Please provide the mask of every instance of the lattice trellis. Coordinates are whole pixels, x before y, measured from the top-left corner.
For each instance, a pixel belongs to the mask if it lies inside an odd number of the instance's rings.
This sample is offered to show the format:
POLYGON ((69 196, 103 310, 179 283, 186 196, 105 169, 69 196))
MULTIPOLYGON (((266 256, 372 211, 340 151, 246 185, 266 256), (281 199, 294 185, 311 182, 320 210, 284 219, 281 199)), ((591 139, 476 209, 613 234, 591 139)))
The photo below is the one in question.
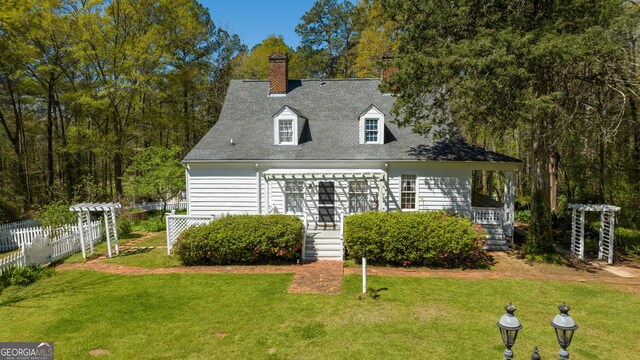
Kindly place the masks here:
POLYGON ((569 204, 568 208, 572 209, 572 215, 571 253, 584 261, 585 260, 584 249, 584 233, 585 211, 598 211, 601 213, 600 222, 600 231, 598 255, 598 259, 606 258, 609 264, 613 263, 615 212, 620 210, 620 207, 608 205, 596 205, 574 204, 569 204))
MULTIPOLYGON (((85 224, 89 225, 91 222, 90 212, 103 212, 108 252, 108 256, 112 257, 111 244, 114 243, 115 245, 116 256, 119 252, 117 233, 117 224, 115 211, 122 206, 118 203, 80 203, 70 207, 71 211, 77 212, 78 216, 78 226, 80 234, 80 241, 82 248, 83 259, 84 257, 86 260, 86 246, 87 240, 91 238, 91 230, 90 226, 85 227, 85 224)), ((94 250, 92 241, 88 241, 92 255, 94 250)))
POLYGON ((177 240, 180 234, 187 229, 193 226, 197 226, 201 225, 206 224, 212 221, 216 217, 210 216, 202 216, 180 215, 166 215, 167 239, 167 251, 170 255, 173 245, 177 240))

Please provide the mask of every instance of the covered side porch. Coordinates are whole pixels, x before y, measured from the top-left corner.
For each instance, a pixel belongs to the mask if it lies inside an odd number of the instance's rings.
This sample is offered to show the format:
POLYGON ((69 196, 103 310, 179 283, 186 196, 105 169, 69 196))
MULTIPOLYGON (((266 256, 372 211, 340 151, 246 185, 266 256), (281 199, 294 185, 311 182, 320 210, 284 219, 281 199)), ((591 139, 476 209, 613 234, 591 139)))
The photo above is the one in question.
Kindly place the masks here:
POLYGON ((514 227, 514 205, 515 201, 514 170, 472 170, 471 193, 471 219, 478 224, 482 225, 487 233, 487 247, 492 250, 508 250, 513 243, 514 227))

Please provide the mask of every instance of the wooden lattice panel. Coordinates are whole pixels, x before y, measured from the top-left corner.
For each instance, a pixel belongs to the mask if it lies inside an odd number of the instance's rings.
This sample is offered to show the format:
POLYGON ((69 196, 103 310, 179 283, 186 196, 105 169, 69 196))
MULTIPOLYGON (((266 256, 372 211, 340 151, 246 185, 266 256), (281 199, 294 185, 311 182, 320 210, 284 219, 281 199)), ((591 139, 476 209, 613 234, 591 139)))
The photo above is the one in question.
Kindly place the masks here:
POLYGON ((178 215, 168 215, 166 219, 167 233, 167 243, 168 253, 170 254, 174 243, 175 243, 182 232, 191 227, 206 224, 212 221, 214 218, 210 216, 200 216, 178 215))

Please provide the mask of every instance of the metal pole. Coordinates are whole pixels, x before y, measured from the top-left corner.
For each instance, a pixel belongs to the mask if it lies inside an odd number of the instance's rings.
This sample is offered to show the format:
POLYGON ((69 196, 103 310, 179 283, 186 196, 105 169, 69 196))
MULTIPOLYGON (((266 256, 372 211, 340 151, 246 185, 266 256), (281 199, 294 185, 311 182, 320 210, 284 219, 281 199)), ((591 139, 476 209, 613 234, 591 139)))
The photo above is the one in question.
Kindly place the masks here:
POLYGON ((363 247, 362 254, 362 293, 366 295, 367 281, 366 260, 366 249, 367 248, 363 247))

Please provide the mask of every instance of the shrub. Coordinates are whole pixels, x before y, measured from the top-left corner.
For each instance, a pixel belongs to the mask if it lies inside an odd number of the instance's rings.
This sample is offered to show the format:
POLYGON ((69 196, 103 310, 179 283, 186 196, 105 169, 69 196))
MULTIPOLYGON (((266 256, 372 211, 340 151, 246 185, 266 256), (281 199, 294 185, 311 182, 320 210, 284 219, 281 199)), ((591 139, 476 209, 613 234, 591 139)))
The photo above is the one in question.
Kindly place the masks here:
POLYGON ((290 262, 300 258, 303 238, 302 231, 304 226, 298 217, 285 215, 231 215, 223 217, 208 224, 188 229, 181 234, 174 248, 175 254, 184 265, 204 265, 290 262))
POLYGON ((4 270, 0 276, 0 290, 12 285, 18 285, 25 286, 31 284, 44 277, 48 277, 53 275, 54 269, 46 268, 41 265, 31 265, 33 266, 19 267, 12 266, 4 270))
POLYGON ((150 232, 156 232, 163 231, 166 229, 166 225, 163 221, 161 217, 152 217, 145 221, 142 221, 140 224, 145 231, 150 232))
POLYGON ((554 248, 552 240, 551 225, 551 215, 548 206, 545 202, 541 191, 537 191, 532 194, 531 201, 531 221, 527 238, 524 245, 524 253, 530 255, 538 255, 554 253, 554 248))
POLYGON ((40 221, 43 228, 48 227, 56 228, 66 224, 74 224, 77 220, 77 214, 69 210, 69 206, 62 201, 56 201, 48 204, 37 209, 36 219, 40 221))
POLYGON ((440 211, 435 212, 369 212, 345 217, 344 237, 347 256, 357 260, 361 258, 362 247, 366 247, 368 260, 374 263, 409 266, 427 266, 449 268, 473 268, 487 266, 486 252, 482 248, 485 243, 485 233, 480 226, 461 216, 440 211))
POLYGON ((131 233, 132 227, 132 222, 125 216, 121 216, 117 218, 117 224, 118 236, 121 237, 125 237, 131 233))
POLYGON ((514 212, 514 217, 515 221, 527 223, 529 223, 531 218, 531 211, 529 210, 518 210, 514 212))

